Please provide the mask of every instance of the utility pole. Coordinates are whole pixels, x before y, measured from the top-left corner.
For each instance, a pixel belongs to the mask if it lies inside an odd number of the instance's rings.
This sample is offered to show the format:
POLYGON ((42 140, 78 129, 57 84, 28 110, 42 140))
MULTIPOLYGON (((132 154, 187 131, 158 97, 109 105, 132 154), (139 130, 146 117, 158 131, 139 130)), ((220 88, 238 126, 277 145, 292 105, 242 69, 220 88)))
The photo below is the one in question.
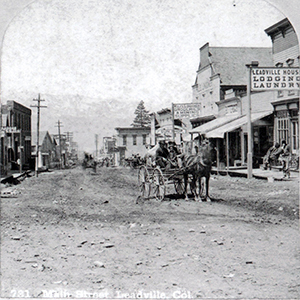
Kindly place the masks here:
POLYGON ((246 64, 246 66, 248 70, 248 75, 247 96, 247 103, 248 101, 247 108, 247 135, 248 133, 247 142, 248 146, 247 161, 247 178, 249 179, 253 177, 253 149, 252 125, 251 120, 251 77, 252 67, 256 67, 260 64, 259 63, 258 61, 252 61, 251 64, 246 64))
POLYGON ((60 161, 60 168, 62 168, 62 154, 61 139, 61 135, 60 128, 64 126, 60 125, 63 124, 58 120, 56 128, 57 126, 58 128, 59 144, 60 161))
POLYGON ((71 142, 71 140, 73 136, 73 132, 65 132, 66 136, 66 140, 67 142, 71 142))
POLYGON ((38 94, 38 99, 33 99, 33 101, 37 101, 37 105, 31 105, 31 107, 37 107, 37 136, 36 149, 36 153, 35 170, 35 176, 38 177, 38 168, 39 150, 39 134, 40 116, 40 108, 47 108, 47 106, 41 106, 40 103, 46 100, 40 99, 40 94, 38 94))
POLYGON ((95 138, 96 150, 96 159, 98 156, 98 134, 95 134, 95 138))
POLYGON ((65 131, 66 137, 67 149, 67 158, 70 159, 71 157, 72 147, 71 142, 72 144, 73 132, 71 132, 67 131, 66 133, 65 131))

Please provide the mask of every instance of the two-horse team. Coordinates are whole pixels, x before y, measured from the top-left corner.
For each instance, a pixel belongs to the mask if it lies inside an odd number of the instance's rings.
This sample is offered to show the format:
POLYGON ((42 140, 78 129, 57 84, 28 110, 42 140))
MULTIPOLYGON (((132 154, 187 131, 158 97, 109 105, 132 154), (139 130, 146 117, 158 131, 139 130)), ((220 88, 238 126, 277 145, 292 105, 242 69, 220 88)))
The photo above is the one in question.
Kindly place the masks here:
POLYGON ((145 160, 148 165, 154 165, 159 166, 163 171, 173 169, 175 175, 182 175, 184 182, 184 191, 185 199, 188 200, 188 185, 190 185, 190 190, 196 201, 201 201, 201 197, 202 191, 204 187, 202 183, 202 178, 205 178, 205 200, 210 202, 209 191, 209 182, 212 166, 212 148, 208 140, 203 140, 201 144, 197 149, 196 153, 192 154, 186 153, 178 154, 176 157, 176 165, 174 168, 174 160, 171 161, 169 157, 163 155, 164 151, 161 151, 161 146, 164 147, 162 143, 152 148, 145 156, 145 160), (165 161, 165 165, 161 164, 165 161))

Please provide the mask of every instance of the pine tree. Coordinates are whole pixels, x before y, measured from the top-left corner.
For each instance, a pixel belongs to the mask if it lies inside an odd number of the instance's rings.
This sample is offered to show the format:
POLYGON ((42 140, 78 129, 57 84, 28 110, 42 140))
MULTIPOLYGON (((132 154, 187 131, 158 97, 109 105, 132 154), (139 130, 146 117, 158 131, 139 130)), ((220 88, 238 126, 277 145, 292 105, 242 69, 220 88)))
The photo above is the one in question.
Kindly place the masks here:
POLYGON ((145 127, 150 126, 151 121, 150 118, 149 111, 147 111, 144 105, 144 101, 142 100, 141 100, 136 109, 134 113, 136 116, 131 125, 131 126, 136 127, 145 127))

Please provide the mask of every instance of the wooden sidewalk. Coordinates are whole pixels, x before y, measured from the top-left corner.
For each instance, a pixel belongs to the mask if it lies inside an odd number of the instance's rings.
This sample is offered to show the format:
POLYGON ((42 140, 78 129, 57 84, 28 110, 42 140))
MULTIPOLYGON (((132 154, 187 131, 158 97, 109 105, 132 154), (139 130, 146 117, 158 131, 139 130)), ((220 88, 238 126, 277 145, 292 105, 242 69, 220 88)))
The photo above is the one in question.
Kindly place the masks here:
MULTIPOLYGON (((285 180, 294 181, 299 180, 299 172, 295 171, 291 171, 291 173, 290 178, 283 178, 283 172, 277 169, 268 170, 264 170, 259 168, 255 169, 252 170, 253 178, 262 179, 267 180, 271 182, 274 180, 278 181, 285 180)), ((247 178, 248 173, 246 168, 232 168, 234 169, 229 168, 229 170, 219 170, 218 172, 216 167, 212 167, 212 174, 229 175, 229 176, 238 177, 243 177, 247 178)))

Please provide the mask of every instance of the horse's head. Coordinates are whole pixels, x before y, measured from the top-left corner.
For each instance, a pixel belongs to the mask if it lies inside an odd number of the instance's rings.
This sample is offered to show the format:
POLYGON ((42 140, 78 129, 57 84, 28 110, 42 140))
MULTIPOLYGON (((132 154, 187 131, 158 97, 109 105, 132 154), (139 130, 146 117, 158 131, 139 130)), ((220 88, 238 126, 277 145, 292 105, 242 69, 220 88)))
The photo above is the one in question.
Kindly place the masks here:
POLYGON ((206 164, 211 164, 212 160, 213 152, 214 149, 208 139, 204 139, 206 140, 203 140, 200 146, 199 150, 199 154, 203 160, 206 164))

